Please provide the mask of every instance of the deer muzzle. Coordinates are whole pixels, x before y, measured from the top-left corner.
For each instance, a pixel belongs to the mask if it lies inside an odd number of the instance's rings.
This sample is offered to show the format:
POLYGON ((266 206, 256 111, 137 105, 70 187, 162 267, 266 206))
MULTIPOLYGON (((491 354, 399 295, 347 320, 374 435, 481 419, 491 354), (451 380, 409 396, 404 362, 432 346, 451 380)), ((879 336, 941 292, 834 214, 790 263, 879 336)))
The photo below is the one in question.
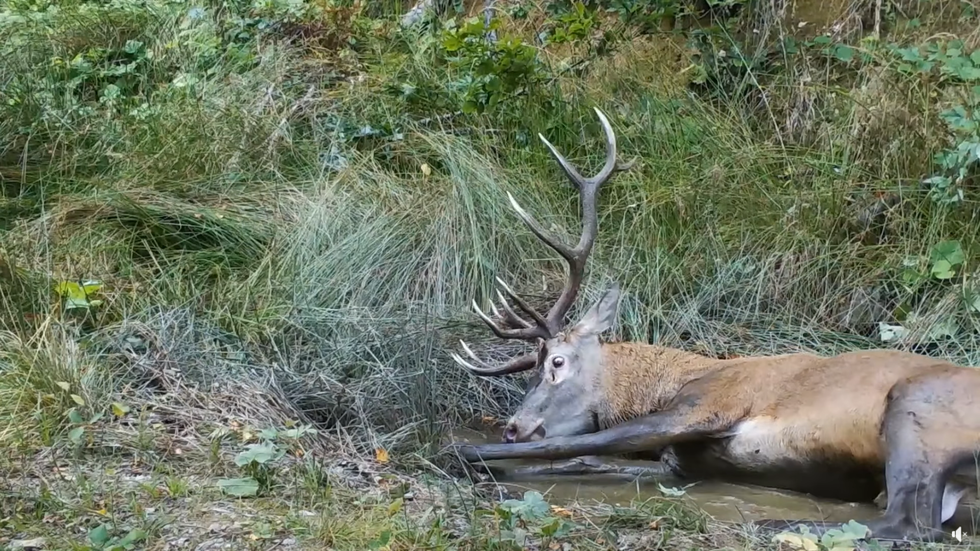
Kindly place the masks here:
POLYGON ((543 419, 537 419, 529 423, 523 422, 518 419, 511 419, 505 427, 502 438, 503 442, 508 443, 525 442, 543 439, 545 435, 545 429, 543 426, 543 419))

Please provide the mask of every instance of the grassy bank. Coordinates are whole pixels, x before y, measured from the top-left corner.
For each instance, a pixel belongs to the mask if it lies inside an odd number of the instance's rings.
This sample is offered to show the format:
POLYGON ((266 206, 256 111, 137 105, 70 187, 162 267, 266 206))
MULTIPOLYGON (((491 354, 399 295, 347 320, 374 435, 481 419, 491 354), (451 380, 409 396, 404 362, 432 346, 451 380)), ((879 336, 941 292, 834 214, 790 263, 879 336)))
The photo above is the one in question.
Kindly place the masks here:
MULTIPOLYGON (((341 548, 361 549, 399 515, 384 513, 395 498, 351 509, 357 491, 310 474, 344 459, 376 469, 427 474, 444 482, 455 466, 440 451, 448 427, 506 416, 519 399, 518 380, 476 380, 448 359, 462 337, 479 353, 513 354, 522 346, 495 342, 466 306, 490 298, 495 275, 537 301, 554 300, 562 282, 563 265, 524 228, 505 201, 508 191, 543 223, 573 236, 578 226, 577 198, 536 137, 540 132, 588 173, 598 169, 603 142, 592 107, 604 110, 616 129, 621 157, 640 161, 604 188, 599 199, 600 229, 579 312, 614 278, 626 293, 616 338, 638 338, 723 356, 809 350, 825 353, 878 346, 910 348, 976 365, 980 363, 973 282, 978 229, 975 187, 980 71, 976 17, 967 4, 893 3, 826 10, 828 20, 801 27, 808 3, 782 14, 776 4, 673 19, 650 4, 615 5, 610 12, 513 3, 500 10, 497 46, 484 44, 480 25, 446 17, 409 30, 396 25, 403 6, 305 2, 7 2, 0 12, 0 439, 12 451, 8 467, 34 482, 10 487, 4 530, 16 536, 47 515, 77 514, 65 541, 100 523, 94 496, 37 471, 55 465, 78 470, 71 480, 135 504, 155 492, 103 472, 136 462, 168 491, 155 497, 189 519, 221 495, 218 479, 265 476, 258 462, 235 465, 234 458, 265 429, 312 426, 294 467, 277 487, 261 486, 259 500, 227 506, 275 523, 312 509, 291 534, 341 548), (359 518, 324 527, 329 510, 359 518)), ((450 538, 480 548, 488 535, 415 535, 393 546, 424 547, 419 538, 450 538)), ((452 511, 469 527, 476 501, 452 511)), ((439 485, 439 502, 460 498, 439 485)))

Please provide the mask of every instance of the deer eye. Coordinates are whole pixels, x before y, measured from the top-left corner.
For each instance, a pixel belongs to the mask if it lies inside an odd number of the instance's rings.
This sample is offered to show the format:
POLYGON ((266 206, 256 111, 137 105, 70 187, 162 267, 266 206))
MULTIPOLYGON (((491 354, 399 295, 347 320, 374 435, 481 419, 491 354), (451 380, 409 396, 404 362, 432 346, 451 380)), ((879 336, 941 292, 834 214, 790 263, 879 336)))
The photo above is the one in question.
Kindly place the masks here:
POLYGON ((565 359, 561 356, 557 356, 552 359, 552 364, 555 368, 559 368, 562 367, 565 363, 565 359))

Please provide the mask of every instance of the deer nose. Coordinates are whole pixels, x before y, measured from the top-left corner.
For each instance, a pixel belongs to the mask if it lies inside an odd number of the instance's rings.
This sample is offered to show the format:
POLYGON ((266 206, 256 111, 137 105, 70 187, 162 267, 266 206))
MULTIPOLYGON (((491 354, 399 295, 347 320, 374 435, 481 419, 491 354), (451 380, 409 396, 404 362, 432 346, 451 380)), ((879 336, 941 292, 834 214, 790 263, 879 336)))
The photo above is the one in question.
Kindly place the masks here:
POLYGON ((505 428, 503 435, 503 441, 506 443, 513 443, 516 441, 518 434, 518 430, 517 426, 515 422, 511 421, 505 428))
POLYGON ((519 441, 526 441, 530 438, 544 438, 545 434, 545 429, 543 425, 543 420, 538 420, 529 426, 525 424, 522 430, 521 423, 517 420, 511 420, 505 427, 502 440, 506 443, 515 443, 519 441))

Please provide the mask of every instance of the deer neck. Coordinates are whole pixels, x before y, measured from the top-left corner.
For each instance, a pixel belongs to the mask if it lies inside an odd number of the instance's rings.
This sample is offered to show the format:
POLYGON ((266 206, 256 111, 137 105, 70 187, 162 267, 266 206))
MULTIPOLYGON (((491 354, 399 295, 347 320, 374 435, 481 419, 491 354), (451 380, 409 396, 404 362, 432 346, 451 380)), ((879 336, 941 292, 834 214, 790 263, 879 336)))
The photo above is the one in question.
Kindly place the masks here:
POLYGON ((597 413, 600 427, 605 428, 643 415, 662 410, 685 384, 718 367, 719 360, 681 350, 642 343, 616 343, 602 345, 602 366, 599 383, 601 394, 597 413))

